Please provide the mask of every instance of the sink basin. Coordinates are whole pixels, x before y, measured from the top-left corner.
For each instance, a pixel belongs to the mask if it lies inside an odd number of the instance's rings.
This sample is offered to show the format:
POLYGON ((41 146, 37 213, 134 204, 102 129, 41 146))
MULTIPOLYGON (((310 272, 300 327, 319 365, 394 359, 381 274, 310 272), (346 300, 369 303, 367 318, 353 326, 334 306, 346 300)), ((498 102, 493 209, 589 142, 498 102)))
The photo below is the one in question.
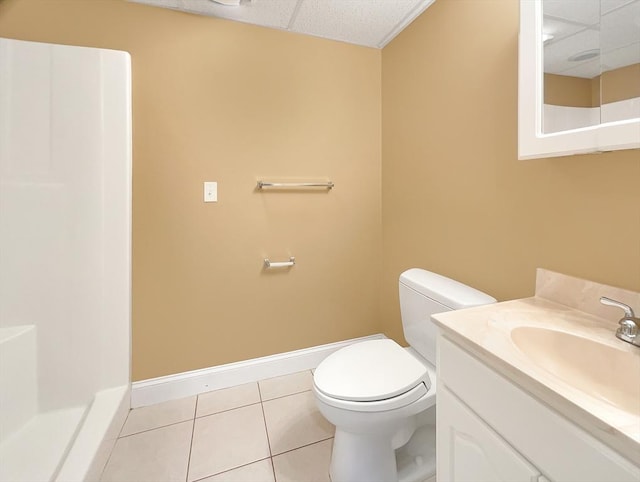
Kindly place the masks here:
MULTIPOLYGON (((640 349, 626 351, 580 336, 545 328, 525 326, 514 328, 511 332, 511 338, 520 351, 534 363, 572 387, 630 413, 640 415, 640 349)), ((613 331, 610 336, 615 337, 613 331)))

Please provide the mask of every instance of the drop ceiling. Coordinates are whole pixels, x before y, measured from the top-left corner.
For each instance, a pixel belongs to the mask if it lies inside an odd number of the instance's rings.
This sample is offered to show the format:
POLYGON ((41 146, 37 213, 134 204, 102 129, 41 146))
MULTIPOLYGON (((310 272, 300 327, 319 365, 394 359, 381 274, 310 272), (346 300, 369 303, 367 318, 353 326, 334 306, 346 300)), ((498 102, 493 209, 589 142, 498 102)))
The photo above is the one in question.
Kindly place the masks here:
POLYGON ((554 37, 545 43, 544 58, 545 72, 574 77, 591 78, 598 76, 603 71, 613 70, 628 65, 640 63, 640 0, 543 0, 543 33, 554 37), (592 50, 599 50, 599 56, 581 61, 570 61, 569 57, 592 50))
POLYGON ((375 48, 382 48, 396 36, 436 0, 240 0, 237 6, 223 5, 212 0, 129 0, 139 3, 263 26, 375 48))

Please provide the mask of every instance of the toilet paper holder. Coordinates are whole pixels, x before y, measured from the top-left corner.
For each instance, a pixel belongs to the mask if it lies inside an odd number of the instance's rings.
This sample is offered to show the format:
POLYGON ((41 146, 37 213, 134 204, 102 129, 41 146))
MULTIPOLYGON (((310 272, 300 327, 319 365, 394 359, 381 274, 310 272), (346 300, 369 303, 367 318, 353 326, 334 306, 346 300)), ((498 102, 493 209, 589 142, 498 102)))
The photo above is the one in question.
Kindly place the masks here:
POLYGON ((276 262, 272 261, 267 258, 264 259, 264 265, 265 269, 280 268, 286 268, 291 267, 295 265, 295 257, 291 257, 290 256, 289 261, 284 261, 276 262))

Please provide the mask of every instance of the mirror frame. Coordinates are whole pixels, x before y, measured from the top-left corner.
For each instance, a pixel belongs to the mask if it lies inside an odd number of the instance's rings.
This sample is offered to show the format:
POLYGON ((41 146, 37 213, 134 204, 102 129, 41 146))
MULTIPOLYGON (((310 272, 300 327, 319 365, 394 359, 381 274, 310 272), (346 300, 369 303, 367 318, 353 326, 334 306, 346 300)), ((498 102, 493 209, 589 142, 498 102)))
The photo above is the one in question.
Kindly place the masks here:
POLYGON ((543 21, 542 0, 520 0, 518 107, 518 158, 522 160, 618 150, 640 148, 640 118, 607 123, 594 126, 546 134, 542 131, 543 121, 544 90, 542 25, 543 21))

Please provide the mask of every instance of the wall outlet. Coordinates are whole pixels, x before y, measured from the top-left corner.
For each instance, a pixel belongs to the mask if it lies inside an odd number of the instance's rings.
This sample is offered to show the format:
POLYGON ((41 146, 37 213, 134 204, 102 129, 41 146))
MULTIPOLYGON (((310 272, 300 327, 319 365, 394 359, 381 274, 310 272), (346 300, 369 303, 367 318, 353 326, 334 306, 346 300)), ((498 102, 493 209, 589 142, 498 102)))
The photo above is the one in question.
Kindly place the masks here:
POLYGON ((217 202, 217 182, 212 182, 208 181, 204 183, 204 202, 217 202))

